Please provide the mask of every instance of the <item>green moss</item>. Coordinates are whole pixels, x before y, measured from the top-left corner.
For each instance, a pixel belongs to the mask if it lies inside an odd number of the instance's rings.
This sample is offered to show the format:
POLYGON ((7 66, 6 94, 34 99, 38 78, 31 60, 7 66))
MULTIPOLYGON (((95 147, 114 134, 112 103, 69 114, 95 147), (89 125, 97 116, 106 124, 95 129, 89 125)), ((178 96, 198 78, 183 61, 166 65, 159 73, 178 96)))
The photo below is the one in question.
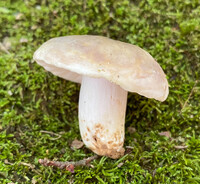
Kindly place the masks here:
POLYGON ((172 184, 170 183, 200 183, 200 83, 200 4, 198 0, 189 1, 173 0, 160 1, 148 0, 134 1, 122 0, 91 0, 85 1, 73 0, 40 0, 21 1, 3 0, 0 4, 0 43, 6 42, 12 45, 6 49, 0 48, 0 183, 6 184, 10 182, 19 183, 71 183, 154 183, 172 184), (131 153, 118 160, 114 160, 103 157, 92 162, 93 167, 77 167, 74 174, 56 169, 44 167, 38 164, 38 159, 45 158, 63 160, 79 160, 94 154, 84 147, 79 150, 71 150, 70 146, 72 141, 76 138, 80 139, 77 115, 79 86, 54 76, 33 62, 32 57, 34 51, 45 41, 53 37, 75 34, 89 34, 102 35, 138 45, 151 53, 161 65, 167 76, 170 86, 170 93, 168 98, 165 102, 161 103, 151 99, 147 99, 136 94, 129 94, 126 121, 126 135, 125 146, 133 146, 131 153), (50 131, 62 135, 57 139, 49 134, 42 133, 42 130, 50 131), (172 138, 168 138, 158 135, 165 130, 171 132, 172 138), (132 134, 127 131, 127 127, 135 127, 136 131, 132 134), (176 145, 186 145, 188 148, 176 149, 176 145), (29 166, 21 164, 24 163, 30 164, 29 166))

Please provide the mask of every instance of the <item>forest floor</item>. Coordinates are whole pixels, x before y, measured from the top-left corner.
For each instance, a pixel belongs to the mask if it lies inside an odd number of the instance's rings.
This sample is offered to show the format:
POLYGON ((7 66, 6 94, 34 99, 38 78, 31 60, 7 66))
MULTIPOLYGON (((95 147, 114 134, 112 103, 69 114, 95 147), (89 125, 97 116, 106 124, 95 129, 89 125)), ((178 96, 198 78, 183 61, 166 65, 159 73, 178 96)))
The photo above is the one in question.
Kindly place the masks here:
POLYGON ((0 4, 0 183, 4 184, 11 183, 19 184, 26 183, 36 184, 43 183, 51 184, 64 183, 105 183, 110 184, 114 183, 121 184, 129 183, 146 184, 156 183, 163 184, 200 183, 200 0, 194 0, 189 1, 175 0, 156 1, 152 0, 138 0, 134 1, 124 0, 101 0, 56 0, 15 0, 2 0, 0 4), (126 155, 116 161, 106 157, 99 157, 91 161, 89 166, 79 166, 74 168, 74 172, 57 168, 42 166, 38 161, 45 158, 60 161, 76 161, 96 155, 84 146, 76 149, 72 148, 72 142, 77 139, 81 141, 78 123, 78 109, 79 85, 54 76, 35 63, 32 58, 35 50, 44 42, 53 37, 72 35, 84 35, 82 34, 100 35, 137 45, 146 50, 157 60, 166 74, 170 86, 168 99, 162 103, 152 99, 148 99, 137 94, 129 93, 127 105, 125 143, 126 155))

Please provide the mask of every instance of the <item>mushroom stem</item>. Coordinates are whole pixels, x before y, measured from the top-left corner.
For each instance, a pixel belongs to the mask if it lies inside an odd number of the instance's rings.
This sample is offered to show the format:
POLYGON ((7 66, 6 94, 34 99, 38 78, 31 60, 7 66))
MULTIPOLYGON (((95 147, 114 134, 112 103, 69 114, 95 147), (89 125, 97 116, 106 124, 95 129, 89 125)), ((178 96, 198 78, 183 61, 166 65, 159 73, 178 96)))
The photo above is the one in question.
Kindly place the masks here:
POLYGON ((105 79, 101 78, 95 78, 83 76, 82 81, 79 99, 79 125, 82 139, 86 146, 94 152, 99 155, 104 155, 115 159, 118 158, 124 154, 124 150, 123 146, 124 140, 124 129, 126 108, 127 96, 127 92, 119 86, 105 79))

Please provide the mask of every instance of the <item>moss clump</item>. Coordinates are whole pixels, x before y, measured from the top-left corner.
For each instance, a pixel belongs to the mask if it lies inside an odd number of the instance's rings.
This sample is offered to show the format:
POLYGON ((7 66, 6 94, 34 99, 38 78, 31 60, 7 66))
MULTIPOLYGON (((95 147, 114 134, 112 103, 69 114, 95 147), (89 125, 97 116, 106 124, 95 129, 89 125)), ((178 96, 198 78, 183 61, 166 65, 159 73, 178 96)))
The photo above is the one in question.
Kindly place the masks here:
POLYGON ((139 1, 117 0, 92 0, 86 1, 72 0, 21 1, 23 0, 7 1, 2 0, 0 6, 0 106, 0 183, 6 184, 10 182, 19 183, 135 183, 161 183, 166 184, 177 183, 200 183, 200 83, 200 31, 200 4, 198 0, 189 1, 171 0, 162 1, 144 0, 139 1), (137 45, 149 51, 158 61, 167 75, 170 86, 170 94, 166 102, 161 103, 151 99, 147 99, 136 94, 129 94, 126 124, 126 128, 135 127, 134 133, 126 132, 125 146, 133 146, 131 153, 118 160, 114 160, 103 157, 94 161, 93 168, 84 167, 76 168, 74 174, 64 171, 44 167, 38 164, 38 159, 46 157, 50 159, 67 160, 79 160, 94 154, 85 148, 77 150, 70 150, 70 144, 76 138, 80 139, 80 134, 78 129, 77 112, 79 85, 65 81, 46 72, 39 66, 32 61, 32 55, 41 43, 53 37, 75 34, 93 34, 106 36, 137 45), (57 139, 49 134, 43 133, 42 129, 62 135, 57 139), (171 139, 158 134, 163 131, 171 132, 171 139))

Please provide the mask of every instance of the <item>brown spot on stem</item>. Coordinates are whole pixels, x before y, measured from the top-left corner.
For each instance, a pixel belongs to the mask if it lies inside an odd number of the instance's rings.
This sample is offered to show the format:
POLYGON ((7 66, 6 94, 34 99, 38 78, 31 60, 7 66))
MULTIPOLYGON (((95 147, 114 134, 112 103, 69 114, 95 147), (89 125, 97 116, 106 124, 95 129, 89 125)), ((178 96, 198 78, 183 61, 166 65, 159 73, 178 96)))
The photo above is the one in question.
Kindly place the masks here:
POLYGON ((97 124, 96 124, 94 128, 97 130, 100 130, 98 129, 102 130, 105 128, 99 123, 97 124))
POLYGON ((123 140, 123 131, 118 131, 108 136, 108 133, 106 132, 110 131, 106 128, 100 123, 95 123, 94 122, 93 127, 85 127, 87 128, 87 135, 86 133, 84 134, 85 140, 86 142, 90 142, 89 146, 91 150, 99 155, 103 155, 116 159, 124 155, 123 140), (91 136, 90 138, 87 136, 91 136))
POLYGON ((120 146, 119 145, 115 143, 111 145, 113 146, 114 147, 120 146))
POLYGON ((107 145, 105 144, 104 144, 100 147, 103 149, 108 149, 107 145))
POLYGON ((90 128, 88 126, 87 128, 88 132, 90 132, 90 128))
POLYGON ((97 142, 97 138, 95 134, 93 137, 93 138, 95 142, 97 142))

